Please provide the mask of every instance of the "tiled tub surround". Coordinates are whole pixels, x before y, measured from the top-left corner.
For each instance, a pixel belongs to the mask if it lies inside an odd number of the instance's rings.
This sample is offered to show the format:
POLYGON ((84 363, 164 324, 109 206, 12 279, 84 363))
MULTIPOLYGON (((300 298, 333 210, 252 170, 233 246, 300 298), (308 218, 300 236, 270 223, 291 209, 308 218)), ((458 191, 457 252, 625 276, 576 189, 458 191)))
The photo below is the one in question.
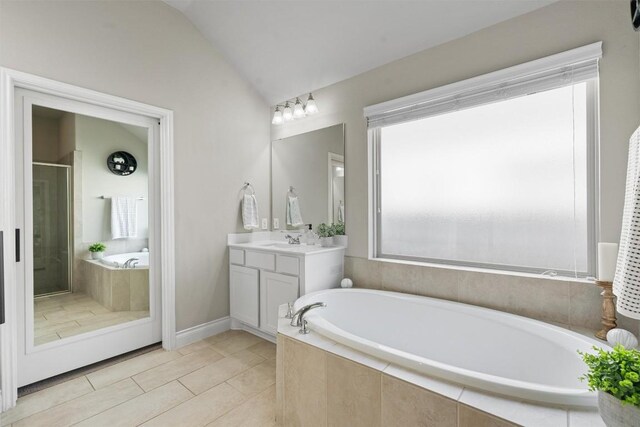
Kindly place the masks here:
POLYGON ((92 260, 83 260, 83 270, 82 274, 85 279, 82 285, 83 291, 111 311, 149 311, 149 268, 132 268, 126 269, 110 267, 98 261, 92 260))
POLYGON ((362 289, 331 289, 303 296, 296 301, 294 311, 319 301, 325 303, 327 307, 309 312, 305 318, 312 330, 337 342, 375 357, 421 373, 489 392, 539 403, 593 407, 597 406, 597 397, 580 378, 586 371, 585 365, 577 351, 590 352, 594 346, 609 348, 600 341, 554 325, 490 309, 437 299, 385 291, 362 289))
MULTIPOLYGON (((354 287, 392 291, 444 299, 503 311, 579 330, 588 330, 594 332, 600 329, 602 299, 600 295, 601 289, 591 282, 567 279, 551 278, 450 267, 440 267, 408 262, 371 260, 346 256, 345 261, 345 276, 353 279, 354 287)), ((637 335, 640 331, 640 322, 618 314, 618 327, 626 329, 637 335)))
MULTIPOLYGON (((313 331, 307 335, 298 334, 298 328, 289 326, 288 319, 280 319, 277 342, 276 379, 276 418, 280 425, 289 426, 401 426, 433 425, 441 427, 503 427, 516 425, 542 427, 549 426, 584 426, 605 427, 596 408, 587 409, 533 404, 467 388, 460 385, 428 377, 358 352, 328 339, 313 331)), ((281 315, 287 308, 281 307, 281 315)))

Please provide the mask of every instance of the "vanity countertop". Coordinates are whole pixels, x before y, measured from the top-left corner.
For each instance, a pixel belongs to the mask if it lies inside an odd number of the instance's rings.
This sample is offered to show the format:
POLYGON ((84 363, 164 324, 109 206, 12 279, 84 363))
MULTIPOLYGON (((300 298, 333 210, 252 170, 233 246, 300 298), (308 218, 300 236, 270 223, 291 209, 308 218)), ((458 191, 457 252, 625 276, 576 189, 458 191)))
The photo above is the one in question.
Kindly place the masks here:
POLYGON ((254 250, 288 254, 307 255, 312 255, 336 251, 344 251, 346 247, 339 246, 323 247, 318 244, 314 245, 300 244, 289 244, 283 240, 259 240, 243 243, 228 243, 228 246, 232 248, 254 250))

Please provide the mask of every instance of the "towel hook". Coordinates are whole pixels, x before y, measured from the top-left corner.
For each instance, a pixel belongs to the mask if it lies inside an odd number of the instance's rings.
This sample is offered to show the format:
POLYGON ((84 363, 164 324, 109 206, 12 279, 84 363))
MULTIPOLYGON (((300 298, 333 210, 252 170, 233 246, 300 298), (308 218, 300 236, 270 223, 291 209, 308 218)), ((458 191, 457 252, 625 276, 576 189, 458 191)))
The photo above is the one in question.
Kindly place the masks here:
POLYGON ((288 193, 289 194, 290 194, 297 197, 298 196, 296 192, 294 187, 293 186, 289 186, 288 193))
POLYGON ((246 193, 247 190, 249 190, 251 195, 255 195, 255 191, 251 184, 249 182, 245 182, 241 190, 242 191, 246 193))

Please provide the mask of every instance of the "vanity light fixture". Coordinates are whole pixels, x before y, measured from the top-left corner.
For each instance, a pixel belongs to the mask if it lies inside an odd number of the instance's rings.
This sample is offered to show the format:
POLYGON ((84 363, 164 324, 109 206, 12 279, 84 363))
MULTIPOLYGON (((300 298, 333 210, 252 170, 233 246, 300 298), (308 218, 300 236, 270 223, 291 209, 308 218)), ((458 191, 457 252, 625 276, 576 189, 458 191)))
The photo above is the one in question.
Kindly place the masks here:
POLYGON ((293 119, 293 112, 288 101, 285 104, 283 112, 283 117, 284 121, 289 121, 293 119))
POLYGON ((302 103, 299 98, 296 98, 296 99, 293 111, 293 117, 296 119, 304 117, 306 114, 303 106, 302 103))
POLYGON ((306 103, 304 105, 298 96, 293 100, 289 100, 284 103, 284 105, 277 105, 272 120, 272 124, 279 125, 285 122, 305 117, 305 116, 317 113, 319 111, 316 102, 311 93, 309 93, 306 103))
POLYGON ((317 113, 319 111, 314 98, 312 94, 310 92, 309 94, 305 108, 305 112, 310 115, 313 114, 317 113))
POLYGON ((276 106, 276 109, 273 117, 272 124, 276 124, 277 125, 282 124, 284 120, 283 118, 283 114, 280 106, 276 106))

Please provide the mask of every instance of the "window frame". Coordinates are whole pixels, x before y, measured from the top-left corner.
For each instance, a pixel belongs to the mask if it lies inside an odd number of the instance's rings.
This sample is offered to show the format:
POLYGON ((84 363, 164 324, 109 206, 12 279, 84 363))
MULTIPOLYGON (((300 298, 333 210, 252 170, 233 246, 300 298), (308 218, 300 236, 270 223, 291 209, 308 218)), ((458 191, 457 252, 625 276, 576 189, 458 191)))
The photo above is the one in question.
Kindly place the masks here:
MULTIPOLYGON (((549 270, 541 268, 484 263, 422 257, 406 256, 383 253, 381 249, 381 209, 380 204, 381 196, 381 170, 380 166, 381 130, 384 125, 368 129, 369 185, 369 259, 403 262, 414 262, 447 267, 458 267, 520 273, 579 278, 593 278, 596 273, 596 251, 599 234, 599 167, 599 78, 586 79, 587 89, 587 189, 587 271, 583 272, 564 270, 549 270)), ((487 102, 476 106, 486 105, 491 102, 487 102)), ((427 118, 434 115, 427 115, 421 118, 427 118)), ((533 92, 522 96, 527 96, 536 92, 533 92)))

